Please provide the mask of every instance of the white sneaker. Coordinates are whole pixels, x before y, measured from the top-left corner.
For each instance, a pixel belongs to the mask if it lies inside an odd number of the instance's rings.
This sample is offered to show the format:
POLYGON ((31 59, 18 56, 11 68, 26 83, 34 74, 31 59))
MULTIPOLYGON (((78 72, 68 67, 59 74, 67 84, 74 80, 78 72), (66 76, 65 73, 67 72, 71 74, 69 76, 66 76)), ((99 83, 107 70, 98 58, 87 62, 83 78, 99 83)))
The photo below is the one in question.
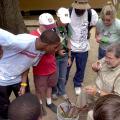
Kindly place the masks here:
POLYGON ((62 98, 65 100, 69 99, 68 98, 67 94, 65 94, 61 96, 63 97, 62 98))
POLYGON ((58 98, 59 97, 55 94, 52 94, 52 98, 53 100, 57 100, 58 98))
POLYGON ((76 95, 80 95, 81 91, 81 87, 75 87, 75 93, 76 95))

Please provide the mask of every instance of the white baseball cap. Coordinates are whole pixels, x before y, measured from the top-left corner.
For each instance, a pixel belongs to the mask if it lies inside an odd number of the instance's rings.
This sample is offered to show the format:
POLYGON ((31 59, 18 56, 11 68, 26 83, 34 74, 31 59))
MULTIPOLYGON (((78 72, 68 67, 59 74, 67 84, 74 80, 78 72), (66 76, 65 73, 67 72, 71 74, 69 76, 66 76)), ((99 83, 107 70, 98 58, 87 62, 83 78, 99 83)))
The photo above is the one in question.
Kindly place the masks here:
POLYGON ((61 9, 60 7, 57 11, 57 15, 60 19, 61 22, 65 24, 72 22, 71 21, 69 13, 69 10, 66 8, 61 7, 61 9))
POLYGON ((53 17, 50 13, 44 13, 40 15, 39 18, 39 23, 40 25, 44 25, 46 28, 47 29, 52 29, 56 27, 55 21, 53 17))

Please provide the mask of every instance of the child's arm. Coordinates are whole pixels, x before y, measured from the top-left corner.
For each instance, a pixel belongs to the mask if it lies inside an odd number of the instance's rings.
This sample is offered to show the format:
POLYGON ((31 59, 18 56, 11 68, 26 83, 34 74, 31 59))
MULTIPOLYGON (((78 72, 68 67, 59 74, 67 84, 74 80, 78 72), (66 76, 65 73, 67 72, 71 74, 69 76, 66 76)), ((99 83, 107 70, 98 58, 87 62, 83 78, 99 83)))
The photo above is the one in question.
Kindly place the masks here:
POLYGON ((71 64, 71 43, 69 38, 67 45, 68 51, 68 66, 72 65, 71 64))

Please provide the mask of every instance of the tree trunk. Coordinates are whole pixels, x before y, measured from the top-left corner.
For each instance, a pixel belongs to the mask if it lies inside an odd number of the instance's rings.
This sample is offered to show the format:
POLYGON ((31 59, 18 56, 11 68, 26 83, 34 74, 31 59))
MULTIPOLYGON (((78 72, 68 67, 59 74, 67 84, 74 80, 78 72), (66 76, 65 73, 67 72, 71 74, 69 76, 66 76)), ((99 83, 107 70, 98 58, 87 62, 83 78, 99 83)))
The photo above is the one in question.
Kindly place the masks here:
POLYGON ((0 27, 9 31, 15 34, 27 32, 27 30, 24 23, 23 18, 20 11, 19 5, 19 1, 17 0, 0 0, 0 27))

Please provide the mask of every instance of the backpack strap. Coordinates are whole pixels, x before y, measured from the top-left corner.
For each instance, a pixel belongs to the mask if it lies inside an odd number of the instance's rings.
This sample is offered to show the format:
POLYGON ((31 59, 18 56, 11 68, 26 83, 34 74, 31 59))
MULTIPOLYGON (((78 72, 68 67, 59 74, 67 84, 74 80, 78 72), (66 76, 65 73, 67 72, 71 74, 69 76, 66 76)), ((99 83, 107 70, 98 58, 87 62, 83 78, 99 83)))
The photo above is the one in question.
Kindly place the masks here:
POLYGON ((87 10, 88 14, 88 38, 87 36, 88 40, 90 36, 90 32, 89 34, 91 28, 93 27, 89 25, 91 24, 90 23, 92 18, 92 14, 91 9, 89 9, 87 10))
MULTIPOLYGON (((71 12, 72 14, 73 7, 71 7, 67 10, 69 10, 70 18, 71 16, 71 12)), ((66 27, 67 34, 69 34, 68 30, 69 31, 68 25, 70 24, 68 24, 64 27, 66 27)))
POLYGON ((69 13, 71 17, 72 9, 74 8, 70 7, 69 9, 69 13))
POLYGON ((90 27, 91 17, 92 19, 92 14, 91 9, 86 10, 88 11, 88 24, 90 27))

